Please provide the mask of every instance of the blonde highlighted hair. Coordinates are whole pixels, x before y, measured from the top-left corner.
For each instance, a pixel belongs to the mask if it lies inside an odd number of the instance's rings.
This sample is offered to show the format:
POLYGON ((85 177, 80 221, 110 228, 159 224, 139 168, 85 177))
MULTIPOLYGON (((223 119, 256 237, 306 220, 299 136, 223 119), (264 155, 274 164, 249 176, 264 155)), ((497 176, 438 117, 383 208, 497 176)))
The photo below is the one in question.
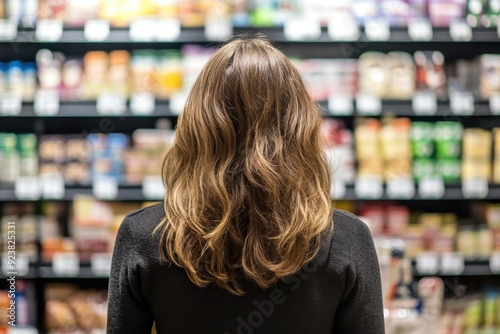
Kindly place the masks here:
POLYGON ((164 203, 165 217, 157 229, 161 234, 162 258, 184 268, 190 280, 199 287, 215 283, 235 295, 245 294, 240 284, 242 279, 249 279, 264 289, 282 279, 293 275, 316 256, 320 248, 321 238, 325 231, 333 231, 331 220, 333 208, 329 195, 331 180, 330 170, 324 157, 319 136, 321 120, 320 110, 309 95, 298 71, 288 58, 263 37, 236 38, 222 46, 210 59, 194 83, 183 112, 178 119, 175 142, 164 159, 162 177, 167 190, 164 203))

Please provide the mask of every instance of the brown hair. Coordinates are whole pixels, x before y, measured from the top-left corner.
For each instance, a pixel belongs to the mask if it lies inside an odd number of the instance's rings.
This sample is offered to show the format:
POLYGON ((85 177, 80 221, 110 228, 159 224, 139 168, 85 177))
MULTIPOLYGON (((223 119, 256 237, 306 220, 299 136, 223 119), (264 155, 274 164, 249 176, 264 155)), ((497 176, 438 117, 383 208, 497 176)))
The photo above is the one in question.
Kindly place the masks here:
POLYGON ((261 36, 250 38, 237 38, 222 46, 210 59, 194 83, 183 112, 179 117, 174 145, 166 155, 163 165, 162 176, 167 190, 164 205, 166 216, 159 226, 162 230, 161 240, 162 258, 184 268, 191 281, 201 288, 214 283, 236 295, 244 294, 239 281, 242 277, 252 280, 261 288, 266 288, 281 279, 293 275, 316 256, 320 248, 321 236, 332 227, 331 218, 333 207, 329 196, 331 177, 322 149, 319 136, 321 117, 320 111, 309 95, 298 71, 286 56, 261 36))

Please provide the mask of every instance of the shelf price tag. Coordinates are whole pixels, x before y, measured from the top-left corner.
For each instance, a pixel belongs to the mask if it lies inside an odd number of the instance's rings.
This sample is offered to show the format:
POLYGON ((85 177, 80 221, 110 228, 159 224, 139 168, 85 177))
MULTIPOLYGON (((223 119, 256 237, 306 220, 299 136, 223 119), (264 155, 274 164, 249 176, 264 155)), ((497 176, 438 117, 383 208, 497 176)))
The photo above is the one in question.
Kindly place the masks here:
POLYGON ((20 95, 12 92, 4 92, 0 97, 0 115, 7 116, 15 116, 20 114, 22 110, 22 100, 20 95))
POLYGON ((0 20, 0 40, 11 40, 15 38, 16 38, 18 32, 17 30, 17 26, 13 20, 0 20))
POLYGON ((136 92, 131 95, 130 106, 131 113, 137 115, 150 115, 155 112, 156 105, 155 101, 155 97, 152 93, 148 92, 136 92))
POLYGON ((156 37, 156 20, 149 18, 142 18, 140 19, 135 19, 130 23, 129 32, 129 36, 132 41, 139 41, 143 42, 150 41, 154 41, 156 37))
POLYGON ((14 254, 6 252, 2 254, 2 273, 6 276, 12 276, 10 275, 19 276, 26 276, 29 272, 29 257, 26 253, 20 252, 14 252, 14 254))
POLYGON ((159 41, 174 41, 179 39, 181 32, 181 25, 179 20, 175 18, 166 18, 162 19, 158 19, 156 23, 156 31, 155 29, 156 34, 155 38, 159 41))
POLYGON ((387 193, 388 197, 395 199, 408 199, 413 197, 415 193, 415 186, 412 177, 394 177, 388 180, 387 187, 387 193))
POLYGON ((412 100, 412 109, 416 115, 432 115, 436 114, 438 109, 437 98, 435 92, 429 91, 418 91, 414 93, 412 100))
POLYGON ((376 176, 367 175, 365 176, 358 176, 358 177, 355 183, 355 193, 358 198, 369 199, 378 199, 382 197, 383 193, 382 181, 380 177, 376 176))
POLYGON ((452 22, 449 27, 449 31, 451 39, 455 41, 471 41, 473 37, 473 33, 471 28, 467 23, 467 22, 463 20, 459 20, 461 21, 452 22))
POLYGON ((488 181, 483 178, 473 178, 475 179, 470 179, 462 181, 462 190, 464 198, 475 198, 482 199, 487 197, 489 190, 488 181))
POLYGON ((225 40, 232 36, 233 32, 233 27, 231 19, 227 18, 227 19, 216 18, 216 19, 209 20, 205 22, 205 26, 204 30, 205 38, 210 41, 216 41, 225 40))
POLYGON ((442 254, 441 259, 441 268, 440 270, 442 274, 446 274, 457 275, 462 274, 465 268, 464 259, 460 253, 456 252, 448 252, 442 254))
POLYGON ((332 199, 336 199, 336 200, 344 198, 346 194, 346 186, 345 182, 341 179, 335 179, 332 181, 331 192, 330 194, 332 199))
POLYGON ((52 260, 52 269, 56 276, 78 276, 80 269, 80 264, 78 254, 74 253, 54 253, 52 260))
POLYGON ((16 180, 15 185, 15 195, 17 199, 22 200, 36 200, 40 199, 41 195, 41 189, 39 179, 36 177, 21 177, 16 180))
POLYGON ((101 176, 95 178, 93 182, 93 192, 94 196, 98 199, 105 200, 112 200, 117 198, 118 194, 118 185, 116 179, 112 177, 105 176, 101 176))
POLYGON ((56 115, 59 111, 59 95, 57 90, 49 89, 41 89, 36 92, 34 102, 34 110, 37 115, 42 116, 52 116, 56 115))
POLYGON ((318 39, 321 34, 321 26, 317 21, 303 18, 301 17, 293 17, 286 21, 284 27, 284 35, 287 40, 298 41, 296 40, 318 39))
POLYGON ((433 30, 432 25, 430 21, 426 19, 416 19, 409 22, 408 29, 408 33, 411 40, 418 41, 431 41, 433 37, 433 30))
POLYGON ((55 200, 64 198, 65 190, 65 185, 63 177, 59 174, 45 174, 40 176, 42 193, 43 198, 48 199, 53 199, 55 200))
POLYGON ((331 19, 328 23, 328 34, 331 39, 335 41, 354 41, 358 40, 360 36, 360 32, 358 24, 352 16, 346 15, 347 16, 341 15, 339 17, 335 17, 331 19))
POLYGON ((56 42, 60 40, 63 34, 63 24, 62 20, 39 20, 37 24, 35 33, 37 40, 41 41, 52 42, 56 42))
POLYGON ((142 186, 142 190, 143 194, 146 199, 154 200, 158 200, 163 198, 165 194, 165 190, 161 177, 157 176, 145 176, 143 182, 142 186))
POLYGON ((474 95, 470 92, 451 92, 450 95, 450 108, 452 112, 457 115, 469 115, 473 114, 475 110, 475 106, 474 95))
POLYGON ((489 265, 491 272, 496 274, 500 273, 500 251, 496 251, 492 253, 490 257, 489 265))
POLYGON ((104 115, 123 115, 127 109, 126 104, 126 98, 124 93, 120 92, 103 92, 98 96, 96 109, 98 113, 104 115))
POLYGON ((439 261, 437 253, 431 252, 422 252, 417 256, 416 261, 416 268, 419 274, 426 275, 433 275, 438 273, 439 269, 439 261))
POLYGON ((420 197, 424 199, 438 199, 443 197, 445 192, 445 188, 443 180, 440 176, 434 176, 425 176, 419 181, 419 185, 418 189, 420 197))
POLYGON ((490 96, 489 102, 489 106, 492 114, 495 115, 500 115, 500 95, 499 93, 495 93, 490 96))
POLYGON ((93 19, 86 21, 84 28, 84 36, 87 41, 93 41, 98 42, 105 41, 109 38, 110 32, 110 23, 106 20, 93 19))
POLYGON ((352 98, 348 95, 344 94, 335 94, 330 96, 328 100, 328 108, 329 112, 333 115, 352 115, 354 107, 352 98))
POLYGON ((92 254, 90 262, 91 266, 91 271, 97 276, 109 277, 111 269, 112 255, 112 253, 96 253, 92 254))
POLYGON ((356 108, 357 112, 361 115, 379 115, 382 110, 382 106, 381 99, 377 96, 372 95, 367 93, 358 93, 356 97, 356 108))
POLYGON ((372 41, 388 41, 390 38, 390 26, 388 20, 384 18, 376 18, 374 19, 370 19, 365 22, 365 33, 368 39, 372 41))
POLYGON ((170 99, 169 104, 170 113, 174 115, 180 115, 182 112, 186 103, 188 97, 188 93, 186 92, 181 91, 172 95, 170 99))

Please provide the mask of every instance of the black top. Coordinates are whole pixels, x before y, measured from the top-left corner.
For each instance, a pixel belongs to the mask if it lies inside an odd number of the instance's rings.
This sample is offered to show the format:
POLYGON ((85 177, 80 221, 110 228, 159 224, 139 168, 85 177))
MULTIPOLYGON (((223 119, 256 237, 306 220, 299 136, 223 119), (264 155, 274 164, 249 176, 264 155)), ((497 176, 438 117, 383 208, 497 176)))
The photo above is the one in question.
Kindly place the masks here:
POLYGON ((384 325, 380 273, 372 238, 366 225, 353 215, 336 209, 333 218, 334 230, 333 237, 323 242, 321 250, 317 257, 294 276, 266 290, 262 290, 250 282, 242 282, 246 294, 242 297, 236 296, 216 286, 200 288, 191 283, 183 269, 176 266, 161 263, 159 259, 159 236, 152 237, 152 232, 164 215, 163 205, 159 204, 127 215, 119 230, 113 256, 110 281, 107 334, 149 334, 155 321, 158 334, 255 334, 259 333, 308 334, 357 334, 384 334, 384 325))

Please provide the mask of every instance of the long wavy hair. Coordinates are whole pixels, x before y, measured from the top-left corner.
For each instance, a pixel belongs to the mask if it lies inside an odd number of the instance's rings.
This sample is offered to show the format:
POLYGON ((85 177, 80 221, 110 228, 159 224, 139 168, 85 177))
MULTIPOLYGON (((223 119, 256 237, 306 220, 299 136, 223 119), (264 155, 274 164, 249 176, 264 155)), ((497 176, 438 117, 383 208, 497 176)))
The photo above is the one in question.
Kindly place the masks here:
POLYGON ((200 73, 191 90, 184 109, 178 120, 174 144, 165 156, 162 172, 166 193, 164 204, 165 216, 160 225, 162 258, 184 268, 190 280, 200 288, 214 283, 236 295, 244 295, 240 280, 249 279, 264 289, 282 279, 293 275, 318 254, 325 231, 333 232, 331 219, 333 208, 330 196, 331 174, 323 153, 320 137, 321 114, 319 108, 311 98, 298 71, 288 58, 262 36, 244 38, 238 37, 219 48, 200 73))

